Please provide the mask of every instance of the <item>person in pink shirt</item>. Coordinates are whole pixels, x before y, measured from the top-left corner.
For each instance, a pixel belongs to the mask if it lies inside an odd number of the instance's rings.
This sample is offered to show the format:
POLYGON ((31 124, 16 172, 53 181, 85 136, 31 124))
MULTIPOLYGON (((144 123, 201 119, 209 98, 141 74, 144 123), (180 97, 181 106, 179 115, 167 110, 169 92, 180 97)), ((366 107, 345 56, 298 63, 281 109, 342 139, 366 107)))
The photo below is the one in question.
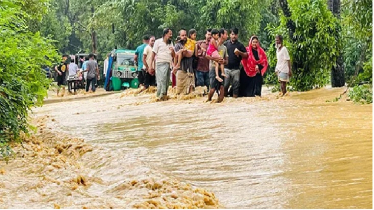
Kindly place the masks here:
MULTIPOLYGON (((207 50, 207 55, 213 58, 221 58, 224 57, 220 55, 218 51, 218 48, 221 43, 220 34, 218 30, 216 29, 212 29, 211 33, 212 37, 207 50)), ((214 62, 216 75, 216 79, 220 82, 224 81, 219 76, 219 69, 221 70, 221 74, 223 77, 227 77, 226 76, 224 72, 224 65, 217 62, 214 62)))

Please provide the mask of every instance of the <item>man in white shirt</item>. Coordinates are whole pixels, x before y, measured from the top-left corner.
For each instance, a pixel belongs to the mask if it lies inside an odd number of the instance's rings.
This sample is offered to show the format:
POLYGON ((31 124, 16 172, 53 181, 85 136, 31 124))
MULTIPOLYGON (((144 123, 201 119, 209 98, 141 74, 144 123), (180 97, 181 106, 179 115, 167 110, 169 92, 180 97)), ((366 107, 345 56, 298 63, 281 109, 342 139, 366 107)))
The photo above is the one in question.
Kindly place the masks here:
POLYGON ((283 37, 280 35, 276 35, 275 39, 276 47, 277 62, 276 66, 275 71, 278 76, 278 79, 280 83, 281 88, 282 96, 286 94, 286 85, 292 75, 291 65, 290 61, 290 57, 287 49, 283 44, 283 37))
POLYGON ((79 65, 75 64, 75 60, 71 60, 71 61, 68 67, 69 70, 67 71, 69 72, 68 77, 68 90, 71 94, 72 89, 74 89, 74 93, 76 92, 77 86, 77 78, 78 66, 79 65), (73 86, 74 83, 74 88, 73 86))
POLYGON ((156 65, 155 69, 151 68, 149 72, 154 72, 156 69, 157 88, 157 92, 156 96, 158 101, 167 100, 167 92, 169 84, 170 79, 171 67, 172 60, 175 55, 173 43, 171 42, 172 38, 172 33, 171 29, 167 28, 168 29, 164 29, 162 38, 156 40, 153 49, 151 63, 153 63, 157 54, 156 65))
POLYGON ((72 60, 71 61, 69 65, 69 69, 68 67, 69 71, 69 77, 72 76, 76 75, 78 71, 78 65, 74 62, 76 61, 72 60))
POLYGON ((155 41, 155 37, 154 36, 150 36, 149 43, 145 48, 143 54, 143 70, 142 70, 145 76, 144 77, 144 91, 146 88, 147 90, 149 86, 155 86, 156 84, 156 82, 155 71, 150 71, 155 69, 155 64, 152 60, 153 49, 155 41))

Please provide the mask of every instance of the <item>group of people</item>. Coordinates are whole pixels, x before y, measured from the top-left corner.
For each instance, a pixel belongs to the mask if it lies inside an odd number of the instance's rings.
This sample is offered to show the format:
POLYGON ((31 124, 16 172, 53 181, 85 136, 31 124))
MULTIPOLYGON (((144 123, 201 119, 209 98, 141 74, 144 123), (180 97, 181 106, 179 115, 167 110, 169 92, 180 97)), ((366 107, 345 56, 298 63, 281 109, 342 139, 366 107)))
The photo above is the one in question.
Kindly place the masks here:
MULTIPOLYGON (((204 40, 196 41, 196 30, 192 29, 187 32, 183 29, 179 31, 175 46, 172 39, 173 35, 171 28, 163 29, 163 36, 156 40, 154 36, 143 36, 143 44, 136 49, 135 60, 138 70, 138 77, 141 88, 144 90, 151 86, 157 85, 157 91, 156 95, 158 100, 167 100, 167 95, 170 79, 172 80, 172 86, 176 86, 176 94, 188 94, 193 91, 196 86, 205 86, 209 89, 208 94, 208 101, 212 100, 215 91, 219 94, 217 102, 221 102, 226 97, 230 95, 235 98, 240 96, 247 97, 261 96, 261 90, 263 81, 263 77, 268 67, 268 62, 267 57, 264 51, 261 47, 257 36, 252 36, 247 47, 238 41, 238 29, 234 28, 230 30, 230 38, 228 41, 228 31, 225 29, 207 29, 204 40)), ((286 84, 292 74, 291 68, 290 59, 287 49, 283 44, 283 36, 277 35, 275 41, 277 56, 277 63, 275 71, 281 84, 281 93, 283 96, 286 92, 286 84)))
MULTIPOLYGON (((183 29, 179 30, 175 45, 172 39, 173 35, 172 30, 168 28, 163 30, 163 36, 156 40, 155 36, 144 36, 142 45, 138 46, 135 52, 134 62, 137 67, 139 83, 142 91, 152 86, 157 86, 157 91, 156 95, 158 100, 168 100, 167 93, 170 81, 172 81, 172 87, 176 86, 176 94, 188 94, 192 92, 196 86, 206 86, 208 90, 208 101, 211 101, 215 92, 219 93, 217 102, 221 102, 226 96, 239 97, 248 97, 261 96, 263 77, 268 67, 268 62, 266 54, 261 47, 259 40, 257 36, 252 36, 246 48, 238 39, 238 28, 231 29, 229 35, 227 29, 207 29, 204 40, 196 41, 197 32, 193 29, 187 31, 183 29)), ((61 64, 55 67, 56 72, 58 73, 57 84, 65 90, 67 75, 72 76, 84 73, 86 82, 86 91, 88 92, 91 86, 91 91, 95 93, 96 81, 100 79, 98 65, 93 54, 89 54, 89 61, 82 61, 81 69, 73 62, 69 62, 67 55, 63 55, 61 64)), ((286 92, 286 85, 292 73, 291 69, 290 58, 287 49, 283 44, 283 36, 277 35, 275 39, 275 44, 277 55, 277 64, 275 70, 281 85, 281 93, 283 96, 286 92)), ((60 87, 57 92, 59 96, 60 87)))
POLYGON ((73 59, 68 59, 69 55, 63 55, 62 60, 60 64, 55 66, 55 70, 57 73, 57 85, 58 87, 57 92, 57 96, 62 96, 65 94, 65 86, 68 85, 69 92, 71 93, 72 85, 76 86, 74 88, 76 89, 77 82, 84 79, 86 82, 86 87, 85 85, 86 92, 95 92, 96 88, 96 84, 97 80, 100 80, 99 68, 94 54, 89 54, 89 60, 85 60, 85 57, 81 58, 81 67, 80 69, 73 59), (60 91, 62 88, 62 94, 60 95, 60 91))

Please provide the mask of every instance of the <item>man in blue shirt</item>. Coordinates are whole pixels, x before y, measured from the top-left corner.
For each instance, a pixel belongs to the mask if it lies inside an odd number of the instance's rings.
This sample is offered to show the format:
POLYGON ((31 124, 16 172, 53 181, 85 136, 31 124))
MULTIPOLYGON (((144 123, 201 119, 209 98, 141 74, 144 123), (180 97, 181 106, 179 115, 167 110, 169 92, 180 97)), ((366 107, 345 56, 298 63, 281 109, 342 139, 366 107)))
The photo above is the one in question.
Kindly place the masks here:
POLYGON ((84 78, 84 80, 87 81, 87 78, 86 65, 88 61, 88 59, 87 61, 83 55, 83 59, 82 57, 81 62, 84 62, 82 64, 82 68, 81 68, 84 73, 83 72, 84 78))
POLYGON ((139 84, 142 86, 144 86, 144 82, 145 74, 143 73, 146 73, 142 71, 143 67, 143 53, 145 48, 149 43, 149 39, 150 39, 148 35, 145 35, 143 38, 143 44, 137 47, 135 53, 134 60, 136 67, 137 65, 138 76, 139 84))

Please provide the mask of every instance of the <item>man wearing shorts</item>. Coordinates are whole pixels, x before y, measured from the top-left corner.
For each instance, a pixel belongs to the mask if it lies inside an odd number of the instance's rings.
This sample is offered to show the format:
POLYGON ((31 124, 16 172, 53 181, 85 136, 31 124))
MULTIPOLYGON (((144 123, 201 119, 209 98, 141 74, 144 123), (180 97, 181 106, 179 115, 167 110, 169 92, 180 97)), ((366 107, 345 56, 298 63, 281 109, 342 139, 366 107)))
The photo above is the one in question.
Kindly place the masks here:
POLYGON ((283 44, 283 38, 280 34, 275 37, 276 48, 277 62, 275 70, 277 75, 278 75, 278 79, 280 83, 281 91, 282 96, 286 94, 286 85, 292 75, 292 73, 290 61, 290 57, 287 49, 283 44))

